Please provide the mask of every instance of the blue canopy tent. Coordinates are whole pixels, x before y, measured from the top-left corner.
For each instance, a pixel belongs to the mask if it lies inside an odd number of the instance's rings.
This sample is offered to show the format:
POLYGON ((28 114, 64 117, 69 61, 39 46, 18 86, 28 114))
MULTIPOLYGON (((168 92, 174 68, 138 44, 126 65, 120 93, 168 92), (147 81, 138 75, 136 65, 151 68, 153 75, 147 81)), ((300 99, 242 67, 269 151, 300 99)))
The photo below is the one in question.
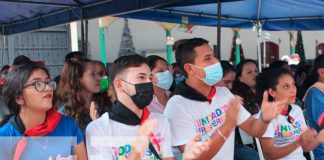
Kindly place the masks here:
MULTIPOLYGON (((260 22, 263 30, 269 30, 273 31, 284 30, 324 30, 324 1, 322 0, 242 0, 240 1, 234 1, 221 4, 221 25, 224 27, 251 28, 260 22)), ((178 3, 132 13, 120 15, 120 16, 138 19, 160 21, 178 23, 182 23, 183 17, 187 17, 190 24, 198 25, 215 26, 217 25, 217 2, 214 0, 204 0, 200 3, 178 3)))
MULTIPOLYGON (((220 26, 226 27, 249 28, 255 26, 260 33, 263 30, 320 30, 324 29, 324 10, 322 9, 324 5, 324 1, 320 0, 122 0, 29 0, 0 0, 0 34, 7 35, 34 30, 70 22, 72 21, 81 20, 81 27, 83 32, 83 20, 108 15, 116 15, 122 17, 166 22, 181 23, 185 21, 190 24, 212 26, 218 26, 218 32, 217 36, 218 46, 220 46, 220 26), (222 4, 219 2, 227 2, 222 4)), ((82 32, 81 38, 84 43, 84 33, 82 32)))
POLYGON ((324 0, 249 0, 235 1, 221 4, 221 23, 217 16, 219 12, 216 1, 206 0, 198 4, 182 3, 169 5, 127 14, 120 15, 118 16, 137 19, 159 21, 178 23, 187 23, 197 25, 213 26, 220 25, 224 27, 241 28, 250 28, 255 27, 258 32, 258 39, 257 43, 258 49, 258 55, 259 67, 261 70, 261 57, 260 46, 262 30, 278 31, 281 30, 324 30, 324 0))
POLYGON ((182 0, 122 0, 124 1, 116 0, 0 0, 0 31, 1 35, 9 35, 49 27, 74 21, 81 20, 81 31, 82 49, 86 55, 87 50, 84 45, 87 38, 87 21, 85 21, 86 29, 84 29, 84 20, 97 17, 137 11, 169 4, 180 1, 182 0), (84 30, 86 30, 86 35, 84 35, 84 30))
MULTIPOLYGON (((84 20, 109 15, 114 15, 137 12, 144 17, 151 17, 155 15, 145 15, 143 11, 153 8, 161 7, 161 8, 173 6, 179 6, 196 5, 217 2, 221 3, 221 0, 148 0, 122 0, 124 1, 116 0, 0 0, 0 7, 2 8, 0 11, 0 33, 3 35, 9 35, 43 28, 53 26, 78 20, 81 20, 81 33, 82 45, 84 42, 84 20)), ((222 2, 234 1, 236 0, 222 0, 222 2)), ((86 51, 84 44, 82 50, 86 51)), ((220 16, 220 9, 219 14, 220 16)), ((86 27, 87 29, 87 22, 86 27)))

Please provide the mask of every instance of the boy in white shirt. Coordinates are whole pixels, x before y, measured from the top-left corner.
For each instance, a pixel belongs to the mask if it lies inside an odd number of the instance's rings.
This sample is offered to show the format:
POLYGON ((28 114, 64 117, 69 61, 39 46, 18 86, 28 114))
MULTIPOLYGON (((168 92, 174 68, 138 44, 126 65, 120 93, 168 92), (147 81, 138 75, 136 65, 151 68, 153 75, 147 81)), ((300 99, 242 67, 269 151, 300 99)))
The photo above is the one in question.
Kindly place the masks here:
MULTIPOLYGON (((152 100, 153 94, 153 89, 151 70, 145 62, 145 58, 138 55, 131 55, 118 58, 112 65, 110 69, 111 82, 116 92, 117 97, 117 101, 113 106, 110 112, 104 114, 98 119, 90 123, 86 130, 86 135, 88 156, 90 160, 111 159, 117 160, 122 159, 134 160, 135 159, 160 159, 167 160, 174 159, 171 146, 171 136, 169 123, 166 118, 164 118, 162 114, 152 113, 146 108, 152 100), (146 122, 151 120, 154 119, 156 124, 154 129, 149 129, 153 127, 145 127, 146 122), (148 138, 144 136, 150 136, 148 138)), ((187 148, 190 151, 187 158, 194 157, 192 152, 198 153, 206 148, 203 143, 197 142, 187 148), (198 152, 195 148, 199 148, 198 152)), ((194 138, 198 138, 197 134, 194 138)))
MULTIPOLYGON (((178 147, 182 153, 188 141, 198 130, 202 134, 203 140, 210 139, 210 149, 202 153, 198 159, 207 159, 228 160, 233 159, 234 151, 234 133, 233 129, 237 126, 244 130, 252 136, 257 137, 261 137, 267 128, 269 122, 276 117, 280 112, 284 102, 269 102, 264 99, 261 109, 261 119, 255 119, 240 105, 238 113, 231 111, 233 105, 228 104, 234 97, 230 91, 224 87, 215 87, 216 83, 222 79, 222 69, 219 62, 211 48, 206 40, 199 38, 194 38, 188 40, 177 48, 176 53, 176 60, 179 66, 185 73, 187 78, 184 84, 175 90, 168 102, 164 114, 168 119, 171 126, 172 146, 178 147)), ((264 97, 269 96, 265 92, 264 97)))

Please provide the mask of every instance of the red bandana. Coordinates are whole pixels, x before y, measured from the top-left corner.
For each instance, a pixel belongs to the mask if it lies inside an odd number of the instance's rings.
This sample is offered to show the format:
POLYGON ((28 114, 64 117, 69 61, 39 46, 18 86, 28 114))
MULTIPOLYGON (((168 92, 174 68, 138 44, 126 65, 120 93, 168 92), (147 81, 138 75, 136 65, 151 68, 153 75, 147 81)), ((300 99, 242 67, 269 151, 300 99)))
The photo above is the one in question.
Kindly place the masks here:
POLYGON ((213 97, 215 96, 216 92, 216 87, 212 86, 209 93, 207 97, 207 100, 210 104, 211 102, 213 97))
POLYGON ((281 113, 281 115, 285 116, 289 116, 288 117, 292 123, 293 121, 294 123, 294 118, 292 116, 288 115, 288 110, 283 110, 281 113))
MULTIPOLYGON (((45 122, 35 127, 30 129, 26 129, 24 133, 25 136, 41 136, 46 135, 54 130, 59 122, 62 116, 61 114, 57 112, 57 110, 53 107, 51 110, 47 111, 47 118, 45 122)), ((19 160, 27 144, 27 140, 24 136, 22 139, 21 138, 17 144, 17 145, 14 157, 14 160, 19 160)))

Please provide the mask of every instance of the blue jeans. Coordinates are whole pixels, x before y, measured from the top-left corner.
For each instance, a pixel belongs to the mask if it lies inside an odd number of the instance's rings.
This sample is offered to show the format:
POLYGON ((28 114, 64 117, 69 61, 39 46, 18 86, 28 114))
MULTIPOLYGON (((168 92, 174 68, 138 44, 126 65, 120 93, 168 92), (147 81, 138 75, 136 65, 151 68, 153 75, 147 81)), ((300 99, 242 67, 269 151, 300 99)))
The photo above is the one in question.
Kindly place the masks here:
POLYGON ((234 150, 234 160, 259 160, 259 156, 257 151, 251 148, 244 146, 240 147, 235 147, 234 150))

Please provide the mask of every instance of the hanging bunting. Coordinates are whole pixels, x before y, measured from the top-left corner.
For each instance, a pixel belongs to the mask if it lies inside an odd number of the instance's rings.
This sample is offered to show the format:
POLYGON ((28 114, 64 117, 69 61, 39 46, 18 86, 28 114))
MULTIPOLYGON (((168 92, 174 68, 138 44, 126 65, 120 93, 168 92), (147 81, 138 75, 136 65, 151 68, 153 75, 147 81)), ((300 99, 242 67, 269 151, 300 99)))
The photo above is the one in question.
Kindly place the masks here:
POLYGON ((180 24, 177 28, 178 30, 186 33, 191 33, 189 34, 193 33, 193 32, 197 27, 195 25, 189 24, 180 24))

